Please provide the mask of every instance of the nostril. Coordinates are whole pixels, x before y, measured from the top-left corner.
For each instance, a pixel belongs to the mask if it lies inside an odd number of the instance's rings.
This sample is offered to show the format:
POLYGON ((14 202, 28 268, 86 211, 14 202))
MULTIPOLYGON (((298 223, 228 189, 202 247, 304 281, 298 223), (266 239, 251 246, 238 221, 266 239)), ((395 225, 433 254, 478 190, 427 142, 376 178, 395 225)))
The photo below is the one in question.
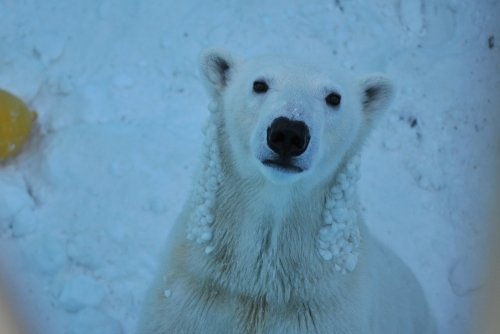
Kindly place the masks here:
POLYGON ((274 143, 281 143, 285 141, 285 134, 282 132, 272 132, 271 137, 271 141, 274 143))
POLYGON ((299 149, 302 149, 304 145, 305 141, 303 138, 296 136, 294 136, 291 141, 294 146, 299 149))

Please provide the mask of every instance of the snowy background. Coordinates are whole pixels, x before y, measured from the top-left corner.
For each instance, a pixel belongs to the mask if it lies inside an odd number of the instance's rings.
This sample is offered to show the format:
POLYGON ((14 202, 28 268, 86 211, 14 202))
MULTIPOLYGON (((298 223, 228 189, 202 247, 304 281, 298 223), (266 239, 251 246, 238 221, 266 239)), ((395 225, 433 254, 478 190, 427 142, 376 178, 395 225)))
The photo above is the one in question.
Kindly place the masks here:
POLYGON ((396 82, 399 94, 363 152, 361 190, 364 214, 370 228, 399 254, 415 271, 438 319, 441 333, 469 333, 474 315, 474 303, 484 281, 477 274, 489 226, 484 223, 492 190, 491 171, 495 155, 500 103, 500 33, 498 1, 420 0, 238 1, 89 0, 85 1, 0 0, 0 87, 21 96, 39 115, 37 131, 23 155, 0 166, 0 270, 9 280, 22 308, 32 318, 38 333, 133 333, 143 296, 155 270, 159 254, 171 226, 187 194, 201 144, 201 126, 207 115, 208 98, 199 79, 198 56, 205 47, 222 46, 243 58, 265 53, 294 53, 312 58, 328 55, 330 61, 360 73, 383 71, 396 82))

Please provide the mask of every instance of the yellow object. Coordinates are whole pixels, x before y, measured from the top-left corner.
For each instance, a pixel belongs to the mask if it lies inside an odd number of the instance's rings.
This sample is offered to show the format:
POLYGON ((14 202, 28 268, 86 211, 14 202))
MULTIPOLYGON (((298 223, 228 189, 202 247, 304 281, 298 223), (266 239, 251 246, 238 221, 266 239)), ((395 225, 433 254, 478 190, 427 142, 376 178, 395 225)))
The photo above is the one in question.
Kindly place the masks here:
POLYGON ((32 125, 37 116, 35 112, 30 111, 26 105, 17 97, 5 91, 0 89, 0 162, 18 154, 28 139, 32 129, 32 125))

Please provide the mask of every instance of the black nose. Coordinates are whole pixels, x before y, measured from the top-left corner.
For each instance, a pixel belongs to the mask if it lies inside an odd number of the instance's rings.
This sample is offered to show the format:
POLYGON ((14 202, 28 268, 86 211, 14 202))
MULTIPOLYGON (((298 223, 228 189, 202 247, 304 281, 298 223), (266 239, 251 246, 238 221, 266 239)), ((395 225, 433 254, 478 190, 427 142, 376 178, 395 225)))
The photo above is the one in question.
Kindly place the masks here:
POLYGON ((301 121, 293 121, 285 117, 280 117, 275 119, 267 130, 267 143, 270 149, 276 153, 282 158, 284 159, 301 155, 308 147, 310 137, 307 125, 301 121))

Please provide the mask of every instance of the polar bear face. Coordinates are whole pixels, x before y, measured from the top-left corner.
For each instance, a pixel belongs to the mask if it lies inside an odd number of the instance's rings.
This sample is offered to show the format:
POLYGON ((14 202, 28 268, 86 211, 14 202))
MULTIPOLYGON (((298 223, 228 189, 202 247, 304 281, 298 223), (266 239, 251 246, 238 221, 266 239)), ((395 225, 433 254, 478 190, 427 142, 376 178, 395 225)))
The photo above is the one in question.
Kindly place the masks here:
POLYGON ((322 69, 274 57, 265 57, 244 61, 237 61, 227 54, 219 51, 209 51, 203 56, 202 67, 211 94, 222 110, 224 123, 234 164, 242 175, 263 177, 271 183, 285 185, 305 181, 310 185, 318 184, 333 174, 346 156, 355 152, 392 96, 392 86, 386 78, 376 75, 360 80, 353 80, 351 76, 340 70, 322 69))

